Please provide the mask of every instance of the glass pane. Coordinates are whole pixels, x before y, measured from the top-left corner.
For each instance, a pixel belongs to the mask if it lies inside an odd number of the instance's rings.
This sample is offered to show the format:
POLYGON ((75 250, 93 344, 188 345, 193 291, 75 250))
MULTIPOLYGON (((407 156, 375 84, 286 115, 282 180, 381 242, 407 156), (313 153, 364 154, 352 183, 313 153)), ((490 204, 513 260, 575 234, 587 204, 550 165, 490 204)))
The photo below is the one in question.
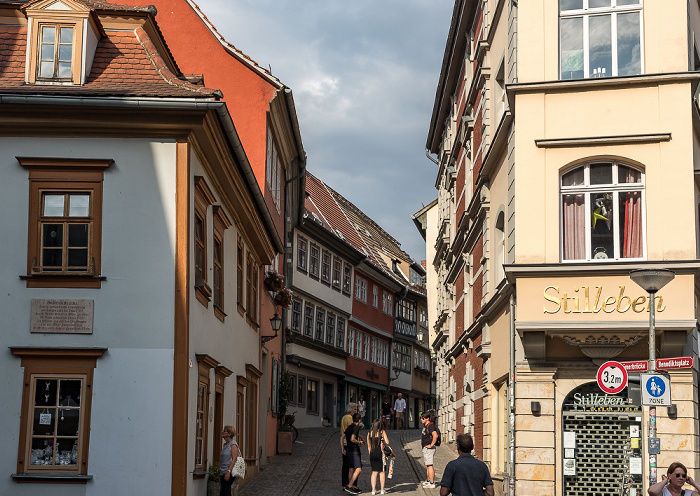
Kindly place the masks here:
POLYGON ((612 76, 612 46, 611 23, 611 15, 604 15, 602 16, 591 16, 589 19, 589 77, 607 77, 612 76))
POLYGON ((53 62, 41 62, 40 65, 40 77, 50 78, 53 77, 53 71, 54 67, 53 62))
POLYGON ((642 213, 641 192, 619 192, 619 243, 622 258, 641 258, 643 254, 642 223, 642 213))
POLYGON ((63 44, 72 44, 73 32, 73 28, 67 27, 61 27, 60 30, 60 43, 63 44))
POLYGON ((61 247, 63 240, 63 224, 43 224, 43 247, 61 247))
POLYGON ((76 408, 66 409, 68 408, 63 409, 59 408, 58 413, 58 420, 57 435, 62 436, 78 436, 79 428, 79 420, 80 410, 76 408))
POLYGON ((561 58, 560 62, 561 68, 561 79, 578 79, 583 78, 584 74, 583 59, 583 18, 573 18, 571 19, 561 19, 560 25, 561 35, 561 58))
POLYGON ((45 44, 41 45, 41 59, 44 60, 53 61, 54 57, 54 45, 50 45, 45 44))
POLYGON ((59 59, 60 61, 64 61, 70 63, 72 56, 72 47, 69 45, 60 45, 59 48, 59 59))
POLYGON ((64 465, 73 465, 77 463, 77 459, 78 443, 77 439, 58 439, 58 449, 57 464, 64 465))
POLYGON ((42 267, 46 270, 52 270, 51 267, 53 267, 55 271, 62 266, 62 249, 42 249, 42 267))
POLYGON ((562 186, 578 186, 584 184, 584 168, 580 167, 566 173, 562 175, 562 186))
POLYGON ((641 182, 641 172, 626 166, 618 165, 618 183, 637 183, 641 182))
POLYGON ((612 164, 592 164, 590 167, 590 184, 594 185, 601 184, 612 184, 612 164))
POLYGON ((560 10, 563 11, 581 9, 583 8, 583 0, 561 0, 560 3, 560 10))
POLYGON ((62 217, 64 214, 64 195, 53 195, 46 194, 44 197, 44 210, 43 215, 46 217, 62 217))
POLYGON ((53 435, 55 426, 55 415, 56 411, 54 407, 42 409, 40 408, 34 408, 33 424, 32 435, 53 435))
POLYGON ((589 8, 608 7, 612 6, 612 1, 610 0, 589 0, 589 8))
POLYGON ((41 34, 42 32, 42 37, 41 42, 43 43, 54 44, 55 40, 55 27, 51 26, 43 26, 42 29, 41 34))
POLYGON ((603 259, 614 258, 613 217, 612 193, 598 193, 591 195, 591 258, 596 259, 603 259))
POLYGON ((37 438, 32 438, 31 461, 29 462, 33 465, 53 465, 53 439, 37 438))
POLYGON ((88 267, 88 249, 68 249, 68 265, 72 267, 88 267))
POLYGON ((59 387, 59 406, 76 407, 80 407, 82 381, 79 379, 73 379, 69 380, 61 380, 59 387))
POLYGON ((83 194, 77 195, 73 194, 69 196, 69 217, 89 217, 90 198, 90 194, 83 194))
POLYGON ((35 401, 35 406, 55 406, 56 402, 57 380, 48 379, 44 380, 37 380, 36 384, 35 401))
POLYGON ((617 0, 616 4, 617 6, 630 5, 639 5, 641 1, 642 0, 617 0))
POLYGON ((59 62, 58 66, 58 77, 61 78, 69 78, 71 75, 71 66, 70 62, 59 62))
POLYGON ((617 45, 618 67, 618 75, 622 76, 627 75, 636 75, 641 74, 640 24, 640 13, 634 12, 635 13, 617 14, 617 45))
POLYGON ((70 224, 68 227, 69 235, 68 244, 69 248, 83 248, 88 246, 89 228, 87 224, 70 224))

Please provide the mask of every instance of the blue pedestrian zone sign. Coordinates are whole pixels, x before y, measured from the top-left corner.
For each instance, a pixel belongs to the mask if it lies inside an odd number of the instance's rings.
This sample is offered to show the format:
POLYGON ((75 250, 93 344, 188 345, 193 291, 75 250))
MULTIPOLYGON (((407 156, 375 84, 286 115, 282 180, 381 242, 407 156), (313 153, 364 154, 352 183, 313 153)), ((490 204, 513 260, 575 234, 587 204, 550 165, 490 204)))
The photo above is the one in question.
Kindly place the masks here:
POLYGON ((667 376, 658 374, 641 374, 642 398, 642 404, 646 406, 671 406, 670 381, 667 376))

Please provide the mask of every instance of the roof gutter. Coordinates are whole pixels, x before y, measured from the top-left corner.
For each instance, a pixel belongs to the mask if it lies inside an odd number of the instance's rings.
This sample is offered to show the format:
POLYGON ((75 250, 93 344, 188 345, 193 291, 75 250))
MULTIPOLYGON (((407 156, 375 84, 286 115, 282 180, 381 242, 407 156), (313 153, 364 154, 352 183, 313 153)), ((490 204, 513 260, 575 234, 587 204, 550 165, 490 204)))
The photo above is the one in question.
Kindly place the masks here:
POLYGON ((189 98, 173 99, 133 97, 76 97, 37 95, 26 95, 0 94, 0 105, 53 105, 95 107, 115 107, 149 109, 156 109, 211 110, 216 111, 253 198, 263 219, 267 230, 278 252, 283 253, 284 247, 263 196, 225 103, 220 101, 189 98))

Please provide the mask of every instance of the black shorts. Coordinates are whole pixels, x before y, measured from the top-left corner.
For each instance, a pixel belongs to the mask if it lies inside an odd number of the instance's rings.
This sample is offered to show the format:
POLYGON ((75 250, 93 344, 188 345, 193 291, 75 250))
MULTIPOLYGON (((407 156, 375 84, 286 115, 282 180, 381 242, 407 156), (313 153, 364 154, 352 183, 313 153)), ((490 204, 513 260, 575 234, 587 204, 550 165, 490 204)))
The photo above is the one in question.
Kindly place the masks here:
POLYGON ((382 472, 383 470, 382 454, 381 449, 377 449, 370 453, 370 460, 371 472, 382 472))
POLYGON ((359 451, 347 451, 346 455, 348 462, 348 468, 361 468, 362 466, 361 460, 361 456, 359 451))

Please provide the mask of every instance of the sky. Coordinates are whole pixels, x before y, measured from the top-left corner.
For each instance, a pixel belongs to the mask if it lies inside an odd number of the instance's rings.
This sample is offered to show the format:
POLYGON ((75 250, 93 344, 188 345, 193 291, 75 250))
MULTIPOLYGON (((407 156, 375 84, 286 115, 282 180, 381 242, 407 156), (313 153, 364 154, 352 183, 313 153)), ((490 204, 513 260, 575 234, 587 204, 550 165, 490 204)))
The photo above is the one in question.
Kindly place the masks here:
POLYGON ((436 165, 425 156, 425 146, 454 0, 195 0, 224 38, 265 68, 293 91, 309 171, 353 203, 396 239, 417 262, 425 259, 425 244, 410 216, 436 198, 436 165))

